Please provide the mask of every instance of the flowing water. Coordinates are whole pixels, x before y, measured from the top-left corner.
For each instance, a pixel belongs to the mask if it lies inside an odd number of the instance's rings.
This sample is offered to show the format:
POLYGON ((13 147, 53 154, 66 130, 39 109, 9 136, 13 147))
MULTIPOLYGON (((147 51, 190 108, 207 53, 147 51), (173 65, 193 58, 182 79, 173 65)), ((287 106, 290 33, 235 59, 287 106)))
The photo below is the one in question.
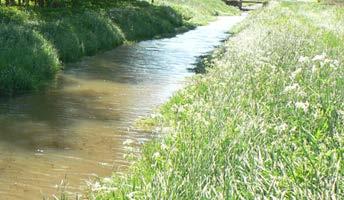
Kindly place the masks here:
POLYGON ((98 176, 110 176, 112 171, 120 170, 127 164, 123 157, 125 151, 122 144, 125 139, 132 138, 143 142, 149 138, 149 134, 136 131, 130 129, 135 120, 152 112, 152 110, 165 101, 177 90, 182 86, 186 77, 193 75, 187 68, 192 68, 198 57, 210 51, 224 39, 229 36, 227 31, 235 24, 244 18, 240 17, 220 17, 217 21, 172 38, 146 41, 130 45, 124 45, 111 51, 83 59, 81 62, 69 64, 63 72, 59 74, 51 88, 45 91, 13 98, 0 99, 0 199, 21 200, 42 199, 42 195, 50 195, 57 192, 56 186, 65 179, 69 182, 68 191, 81 192, 86 181, 98 176))

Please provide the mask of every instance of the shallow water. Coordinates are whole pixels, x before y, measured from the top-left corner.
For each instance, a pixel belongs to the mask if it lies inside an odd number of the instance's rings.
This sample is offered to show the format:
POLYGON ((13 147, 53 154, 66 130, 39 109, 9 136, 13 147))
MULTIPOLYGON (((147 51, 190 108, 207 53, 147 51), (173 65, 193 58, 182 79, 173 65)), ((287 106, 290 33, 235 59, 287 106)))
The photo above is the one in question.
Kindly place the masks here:
POLYGON ((109 176, 113 170, 120 170, 127 164, 123 157, 123 141, 129 138, 141 141, 149 139, 149 134, 135 131, 130 128, 137 118, 151 113, 153 109, 168 99, 174 92, 182 87, 186 77, 193 75, 187 68, 192 68, 198 57, 205 54, 221 43, 228 35, 227 31, 235 24, 244 18, 240 17, 221 17, 215 22, 172 38, 146 41, 131 45, 125 45, 93 57, 88 57, 77 63, 69 64, 63 72, 59 74, 51 89, 41 92, 9 99, 0 99, 0 200, 10 200, 42 199, 43 195, 50 195, 57 192, 56 186, 65 179, 69 182, 68 190, 74 192, 80 192, 85 185, 85 181, 100 176, 109 176))

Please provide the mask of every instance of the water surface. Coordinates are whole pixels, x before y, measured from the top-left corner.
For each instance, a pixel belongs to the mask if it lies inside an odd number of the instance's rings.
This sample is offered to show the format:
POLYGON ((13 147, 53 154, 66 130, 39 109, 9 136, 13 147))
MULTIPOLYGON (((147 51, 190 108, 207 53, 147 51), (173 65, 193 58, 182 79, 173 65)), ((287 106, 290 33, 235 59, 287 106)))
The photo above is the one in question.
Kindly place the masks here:
POLYGON ((50 195, 57 192, 56 185, 66 178, 69 184, 68 190, 76 192, 81 190, 85 185, 85 181, 98 176, 109 176, 113 170, 119 170, 127 164, 123 157, 123 141, 129 138, 144 142, 150 135, 129 129, 137 118, 151 113, 153 109, 165 101, 177 90, 181 88, 186 77, 193 75, 188 69, 193 67, 198 57, 203 55, 210 51, 229 35, 227 31, 244 17, 221 17, 216 21, 207 25, 172 38, 146 41, 131 45, 124 45, 113 50, 93 57, 88 57, 77 63, 69 64, 63 72, 59 74, 51 89, 41 92, 9 99, 0 99, 0 200, 22 200, 41 199, 43 194, 50 195))

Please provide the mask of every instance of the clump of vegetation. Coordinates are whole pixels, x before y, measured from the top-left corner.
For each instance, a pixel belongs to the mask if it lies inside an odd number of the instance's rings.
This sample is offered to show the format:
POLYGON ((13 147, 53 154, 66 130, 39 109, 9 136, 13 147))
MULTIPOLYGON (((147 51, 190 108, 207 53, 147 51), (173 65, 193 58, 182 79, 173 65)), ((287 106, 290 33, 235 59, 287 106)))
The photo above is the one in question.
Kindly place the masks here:
POLYGON ((344 95, 343 91, 344 33, 343 29, 337 27, 343 24, 343 8, 333 7, 310 3, 276 3, 250 16, 246 21, 235 29, 236 35, 227 41, 221 49, 215 53, 207 74, 195 77, 191 84, 172 98, 153 119, 156 125, 167 132, 163 137, 145 145, 138 162, 134 163, 127 175, 119 174, 92 187, 89 195, 91 199, 254 199, 268 198, 285 199, 339 199, 344 196, 344 95), (326 12, 326 20, 322 17, 326 12))
POLYGON ((36 31, 27 29, 21 26, 9 24, 0 24, 0 45, 1 43, 0 52, 0 94, 10 94, 16 91, 34 89, 52 78, 59 68, 59 61, 53 46, 36 31))
POLYGON ((0 71, 1 77, 0 96, 38 88, 43 83, 52 78, 59 67, 59 63, 76 61, 85 55, 89 56, 101 51, 107 50, 119 45, 126 41, 135 41, 150 38, 168 33, 176 33, 178 27, 192 27, 198 24, 198 18, 191 16, 185 17, 186 13, 195 12, 203 16, 202 22, 211 20, 216 10, 220 9, 226 14, 236 14, 236 10, 228 7, 220 0, 211 1, 203 0, 198 3, 204 7, 191 7, 194 0, 187 0, 183 6, 183 11, 169 5, 177 6, 183 2, 167 1, 157 1, 153 5, 146 1, 126 0, 104 0, 100 1, 90 0, 83 1, 77 0, 39 0, 35 1, 23 0, 10 0, 5 2, 6 7, 0 2, 0 25, 3 30, 0 31, 0 59, 0 71), (215 8, 209 8, 216 4, 215 8))
POLYGON ((64 62, 69 62, 78 60, 81 57, 85 55, 92 55, 100 51, 110 49, 120 44, 124 41, 124 36, 122 32, 109 18, 94 11, 83 11, 83 12, 66 15, 57 20, 55 19, 61 16, 57 15, 54 18, 50 20, 46 20, 35 27, 41 33, 50 41, 53 43, 58 52, 60 59, 64 62))
POLYGON ((323 2, 328 4, 335 5, 344 6, 344 1, 342 0, 318 0, 318 2, 323 2))
POLYGON ((161 6, 159 9, 147 5, 144 9, 136 7, 129 7, 122 9, 112 9, 109 13, 110 17, 120 28, 123 32, 126 38, 131 41, 135 41, 149 38, 166 33, 174 33, 176 28, 183 26, 185 21, 180 14, 178 14, 170 7, 161 6))
POLYGON ((188 19, 190 24, 195 24, 199 25, 207 23, 211 19, 215 16, 232 14, 239 14, 239 10, 237 8, 226 6, 224 1, 210 0, 190 0, 186 1, 182 0, 155 0, 156 3, 160 5, 164 5, 172 8, 182 14, 183 18, 188 19))

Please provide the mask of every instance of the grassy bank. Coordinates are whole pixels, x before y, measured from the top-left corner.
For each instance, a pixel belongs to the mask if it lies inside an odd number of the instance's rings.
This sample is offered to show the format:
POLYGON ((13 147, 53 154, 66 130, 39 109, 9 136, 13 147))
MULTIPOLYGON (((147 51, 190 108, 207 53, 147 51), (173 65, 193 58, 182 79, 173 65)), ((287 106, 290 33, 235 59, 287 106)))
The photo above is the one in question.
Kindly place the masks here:
MULTIPOLYGON (((140 156, 126 175, 117 174, 112 179, 106 179, 92 187, 89 195, 91 199, 258 199, 266 198, 277 199, 339 199, 344 196, 344 90, 344 70, 343 66, 344 56, 344 9, 333 6, 326 6, 314 3, 274 3, 253 15, 234 30, 236 35, 215 52, 209 63, 208 74, 198 76, 183 90, 177 94, 149 121, 158 127, 163 136, 145 145, 140 156)), ((126 145, 131 146, 130 140, 126 145)))
POLYGON ((327 4, 340 6, 344 6, 344 1, 340 0, 321 0, 319 1, 327 4))
POLYGON ((188 0, 181 2, 173 0, 157 0, 153 5, 143 1, 115 1, 102 4, 79 8, 45 8, 23 7, 0 7, 0 96, 7 95, 38 88, 53 78, 55 73, 61 68, 61 63, 77 61, 80 57, 93 55, 98 52, 113 48, 127 41, 135 41, 153 38, 154 36, 177 32, 180 27, 190 28, 209 21, 217 14, 234 14, 239 12, 235 9, 227 6, 220 0, 211 1, 207 0, 188 0))

